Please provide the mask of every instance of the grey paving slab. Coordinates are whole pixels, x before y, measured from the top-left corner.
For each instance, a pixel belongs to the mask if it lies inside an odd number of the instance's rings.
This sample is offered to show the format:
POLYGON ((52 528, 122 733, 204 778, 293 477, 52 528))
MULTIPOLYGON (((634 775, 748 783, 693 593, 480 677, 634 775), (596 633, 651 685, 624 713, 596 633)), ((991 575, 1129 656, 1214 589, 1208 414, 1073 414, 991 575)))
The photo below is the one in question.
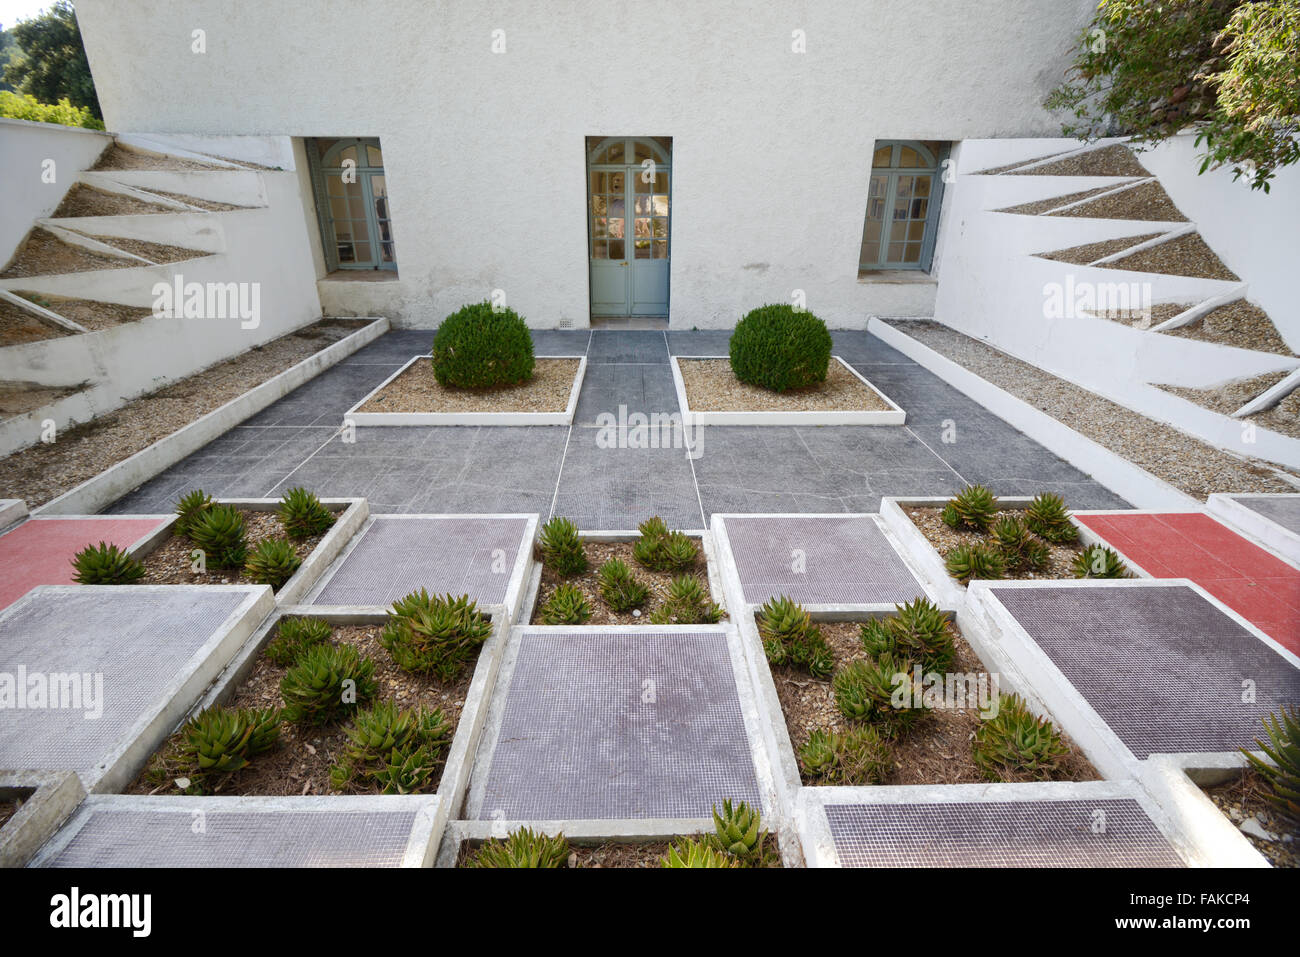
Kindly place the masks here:
POLYGON ((835 848, 844 867, 1181 867, 1182 860, 1135 799, 1102 799, 961 803, 827 805, 825 811, 835 848), (1104 817, 1105 829, 1096 829, 1099 811, 1104 817))
POLYGON ((759 806, 761 800, 724 632, 653 632, 645 634, 524 631, 505 699, 501 728, 493 751, 478 819, 521 820, 709 817, 712 807, 728 798, 759 806))
POLYGON ((626 364, 606 363, 590 364, 587 369, 575 414, 575 425, 593 426, 611 421, 636 423, 635 415, 670 414, 680 412, 670 366, 665 362, 644 364, 626 364))
POLYGON ((438 518, 377 515, 362 532, 308 603, 322 605, 362 605, 385 606, 422 587, 434 594, 468 595, 481 605, 504 603, 508 586, 518 555, 532 544, 524 539, 526 518, 438 518))
POLYGON ((1234 501, 1290 531, 1300 534, 1300 496, 1288 495, 1269 496, 1271 497, 1255 496, 1234 497, 1234 501))
POLYGON ((1118 737, 1140 760, 1154 753, 1219 752, 1250 746, 1263 733, 1260 719, 1284 706, 1300 706, 1300 670, 1190 587, 996 588, 992 592, 1118 737))
POLYGON ((217 589, 201 586, 178 586, 168 589, 123 586, 115 588, 66 588, 33 590, 0 614, 0 672, 18 684, 24 675, 30 684, 24 705, 7 710, 0 726, 0 767, 74 771, 89 778, 103 773, 99 766, 118 750, 135 724, 166 704, 173 682, 192 668, 192 659, 255 589, 217 589), (47 689, 39 703, 34 696, 37 687, 47 689))
POLYGON ((592 331, 590 343, 587 353, 589 366, 600 363, 668 363, 668 353, 664 333, 660 331, 638 330, 625 331, 620 330, 597 329, 592 331))
POLYGON ((213 808, 210 803, 195 800, 190 807, 124 806, 98 805, 78 813, 66 827, 74 832, 59 851, 41 862, 44 867, 101 867, 120 868, 157 867, 251 868, 270 867, 396 867, 402 863, 417 817, 417 810, 297 810, 213 808), (202 829, 195 829, 196 815, 202 813, 202 829))
POLYGON ((759 604, 773 597, 787 596, 803 604, 898 604, 925 594, 924 588, 908 569, 874 520, 868 517, 792 517, 772 516, 736 517, 725 518, 725 527, 746 602, 759 604))

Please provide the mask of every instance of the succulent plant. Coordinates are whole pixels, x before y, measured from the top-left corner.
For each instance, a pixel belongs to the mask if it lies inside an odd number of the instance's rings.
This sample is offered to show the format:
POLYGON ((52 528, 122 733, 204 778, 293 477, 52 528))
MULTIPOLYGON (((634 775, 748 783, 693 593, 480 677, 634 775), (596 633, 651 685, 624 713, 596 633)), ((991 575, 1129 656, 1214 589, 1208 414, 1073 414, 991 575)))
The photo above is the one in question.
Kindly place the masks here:
POLYGON ((768 601, 760 608, 756 620, 768 662, 775 666, 788 665, 804 669, 815 677, 828 678, 834 669, 834 656, 819 628, 812 623, 809 613, 785 595, 768 601))
POLYGON ((1030 530, 1045 541, 1057 544, 1070 544, 1078 540, 1078 528, 1071 522, 1063 500, 1060 496, 1045 492, 1035 496, 1025 511, 1025 521, 1030 530))
POLYGON ((956 655, 951 622, 946 614, 925 597, 918 597, 912 601, 896 607, 896 614, 884 620, 884 627, 891 635, 899 657, 918 662, 925 671, 946 671, 956 655))
POLYGON ((235 506, 224 504, 213 504, 197 516, 191 528, 189 539, 206 554, 207 562, 216 568, 241 568, 247 559, 247 548, 245 522, 243 516, 235 506))
POLYGON ((1005 515, 993 524, 991 534, 993 543, 1001 553, 1009 570, 1040 570, 1047 562, 1049 555, 1047 547, 1036 538, 1019 516, 1005 515))
POLYGON ((175 511, 177 518, 173 528, 175 534, 184 537, 189 537, 194 524, 197 520, 213 503, 213 499, 201 490, 194 490, 179 498, 175 511))
POLYGON ((294 574, 302 563, 288 539, 274 538, 259 541, 249 554, 245 563, 245 573, 252 582, 271 585, 274 590, 281 588, 294 574))
POLYGON ((395 749, 381 765, 373 771, 372 778, 383 794, 414 794, 427 792, 432 786, 439 762, 427 747, 420 746, 407 750, 395 749))
POLYGON ((1129 568, 1114 550, 1098 544, 1090 546, 1077 553, 1072 564, 1072 571, 1076 578, 1096 578, 1113 579, 1130 577, 1129 568))
POLYGON ((319 725, 338 719, 374 698, 377 692, 373 660, 360 656, 356 649, 348 645, 321 644, 307 648, 281 679, 280 692, 285 703, 284 717, 287 721, 319 725))
POLYGON ((283 618, 278 624, 276 637, 266 645, 265 654, 272 663, 284 667, 293 664, 307 648, 328 642, 333 630, 328 623, 320 619, 310 618, 283 618))
POLYGON ((816 729, 810 732, 809 738, 799 750, 798 755, 799 764, 805 776, 811 780, 821 780, 833 776, 837 762, 836 749, 837 737, 834 733, 821 729, 816 729))
POLYGON ((671 844, 666 856, 661 860, 661 867, 668 868, 738 868, 742 863, 735 857, 717 848, 708 842, 696 839, 687 839, 678 844, 671 844))
POLYGON ((981 485, 968 486, 951 499, 940 513, 944 523, 955 529, 964 527, 983 532, 987 531, 998 510, 998 501, 987 488, 981 485))
POLYGON ((1266 780, 1272 792, 1264 796, 1287 817, 1300 823, 1300 709, 1280 710, 1278 714, 1266 716, 1262 722, 1271 742, 1267 744, 1256 738, 1256 743, 1272 763, 1265 762, 1248 751, 1243 750, 1251 764, 1266 780))
POLYGON ((666 599, 648 618, 651 624, 710 624, 718 622, 723 614, 723 610, 712 602, 706 586, 697 577, 687 574, 674 576, 671 582, 666 599))
POLYGON ((656 516, 641 523, 639 527, 640 536, 633 548, 634 559, 643 566, 657 571, 680 572, 694 567, 698 558, 698 547, 694 540, 681 531, 669 531, 662 519, 656 516))
POLYGON ((892 750, 888 741, 873 724, 857 725, 845 732, 830 732, 819 729, 813 731, 799 753, 799 762, 805 776, 815 782, 832 785, 863 786, 883 783, 892 765, 892 750))
POLYGON ((715 832, 712 842, 716 848, 747 864, 754 865, 761 864, 764 856, 767 832, 761 829, 761 815, 759 809, 750 807, 742 800, 733 805, 730 799, 724 799, 721 812, 715 804, 712 810, 715 832))
POLYGON ((991 580, 1004 578, 1006 573, 1006 563, 1001 553, 996 549, 983 544, 958 545, 948 553, 945 564, 948 572, 964 585, 973 579, 991 580))
POLYGON ((395 602, 379 641, 389 652, 396 664, 404 670, 414 673, 431 675, 443 682, 453 681, 476 656, 491 632, 491 622, 478 611, 475 603, 466 596, 431 597, 423 589, 395 602))
POLYGON ((331 786, 338 791, 348 790, 358 779, 365 785, 375 785, 385 794, 421 793, 430 787, 450 740, 451 730, 442 711, 403 711, 390 700, 358 712, 347 732, 347 740, 341 759, 331 769, 331 786))
POLYGON ((668 536, 669 530, 666 524, 662 518, 658 516, 653 516, 638 524, 638 530, 642 539, 651 539, 655 540, 664 538, 668 536))
POLYGON ((1017 695, 1001 694, 997 714, 982 721, 975 733, 972 758, 987 780, 998 781, 1017 776, 1026 776, 1034 780, 1049 780, 1056 776, 1062 761, 1070 752, 1049 719, 1037 717, 1017 695))
POLYGON ((897 662, 888 656, 880 659, 850 661, 836 671, 832 679, 832 686, 836 707, 845 718, 851 721, 900 720, 913 713, 912 709, 899 709, 894 707, 893 696, 897 685, 896 676, 900 674, 909 675, 911 670, 911 662, 897 662))
POLYGON ((599 570, 601 596, 611 609, 621 613, 630 611, 645 604, 649 596, 648 588, 634 577, 626 563, 617 558, 611 558, 604 563, 599 570))
POLYGON ((568 841, 562 833, 552 837, 525 827, 509 833, 505 839, 491 839, 484 842, 475 855, 466 862, 465 867, 482 868, 559 868, 566 867, 570 852, 568 841))
POLYGON ((322 534, 330 528, 336 520, 334 514, 322 504, 318 497, 304 488, 299 487, 288 490, 281 499, 278 512, 280 520, 290 538, 303 539, 322 534))
POLYGON ((562 577, 571 577, 587 570, 588 562, 577 526, 569 519, 556 516, 542 526, 539 541, 539 546, 544 562, 562 577))
POLYGON ((560 584, 544 604, 541 611, 541 621, 547 625, 580 625, 591 619, 592 610, 583 592, 574 584, 560 584))
POLYGON ((278 741, 281 713, 278 709, 231 709, 214 705, 188 720, 183 730, 182 752, 191 764, 192 773, 199 775, 232 773, 247 766, 250 758, 271 748, 278 741))
POLYGON ((897 642, 893 632, 886 624, 887 619, 879 617, 874 617, 869 619, 860 626, 859 641, 870 658, 875 659, 887 656, 893 656, 897 654, 898 650, 897 642))
POLYGON ((115 545, 102 541, 96 546, 88 545, 78 552, 70 562, 76 570, 74 579, 77 583, 90 585, 99 584, 117 585, 134 583, 144 576, 145 569, 143 564, 115 545))

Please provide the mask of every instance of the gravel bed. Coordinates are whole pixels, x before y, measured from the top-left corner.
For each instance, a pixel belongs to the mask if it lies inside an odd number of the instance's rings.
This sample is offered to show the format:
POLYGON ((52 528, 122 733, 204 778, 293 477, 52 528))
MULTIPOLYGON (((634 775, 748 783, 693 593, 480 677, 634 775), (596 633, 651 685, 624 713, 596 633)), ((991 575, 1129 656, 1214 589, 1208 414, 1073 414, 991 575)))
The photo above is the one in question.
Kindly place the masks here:
POLYGON ((1220 785, 1202 789, 1214 803, 1242 832, 1250 842, 1275 868, 1294 868, 1300 866, 1300 824, 1283 816, 1265 796, 1271 788, 1260 774, 1252 768, 1247 770, 1238 778, 1220 785), (1271 840, 1257 833, 1257 828, 1275 839, 1271 840))
POLYGON ((1107 268, 1231 281, 1238 281, 1239 277, 1228 269, 1198 234, 1190 233, 1135 253, 1107 264, 1107 268))
POLYGON ((1151 181, 1051 215, 1061 217, 1098 218, 1125 220, 1152 221, 1173 221, 1186 222, 1187 218, 1176 206, 1159 181, 1151 181))
POLYGON ((67 387, 42 386, 24 382, 7 382, 0 379, 0 420, 32 411, 78 391, 80 389, 67 387))
POLYGON ((122 408, 62 432, 52 444, 39 443, 0 459, 0 497, 24 498, 31 508, 46 502, 224 404, 367 324, 365 320, 329 319, 282 337, 125 404, 122 408))
POLYGON ((978 171, 978 175, 1002 175, 1010 172, 1029 163, 1033 163, 1042 161, 1058 155, 1065 151, 1058 152, 1035 158, 1017 161, 1013 163, 993 168, 978 171))
POLYGON ((891 323, 905 333, 975 373, 1197 499, 1214 492, 1293 492, 1300 488, 1300 476, 1293 482, 1283 479, 1280 469, 1224 453, 1178 430, 1127 409, 1100 396, 930 320, 891 323))
POLYGON ((0 278, 15 278, 96 270, 138 267, 144 265, 135 260, 106 255, 64 242, 45 229, 35 228, 29 233, 24 246, 1 275, 0 278))
POLYGON ((688 404, 692 412, 711 411, 887 411, 893 409, 875 389, 867 385, 836 359, 831 358, 825 382, 811 388, 780 393, 741 382, 732 371, 729 359, 682 359, 678 361, 686 391, 688 404))
POLYGON ((66 298, 28 292, 15 293, 92 331, 111 328, 126 322, 136 321, 152 316, 152 309, 94 300, 66 298))
MULTIPOLYGON (((1157 385, 1163 390, 1179 396, 1200 406, 1225 415, 1229 415, 1286 377, 1288 372, 1277 372, 1236 381, 1211 389, 1196 389, 1166 385, 1157 385)), ((1296 414, 1296 407, 1300 402, 1300 393, 1293 392, 1275 406, 1249 417, 1256 425, 1300 439, 1300 418, 1296 414), (1285 407, 1281 404, 1290 400, 1285 407)))
POLYGON ((204 199, 186 194, 176 193, 152 188, 144 191, 160 196, 175 200, 203 210, 215 212, 240 210, 250 208, 242 206, 204 199))
POLYGON ((78 183, 68 193, 53 214, 52 218, 87 217, 171 213, 167 207, 146 202, 132 196, 104 191, 78 183))
MULTIPOLYGON (((977 708, 930 710, 891 740, 894 766, 885 779, 884 785, 930 785, 986 782, 972 756, 973 737, 981 721, 977 708)), ((836 707, 831 679, 814 678, 804 671, 787 666, 770 668, 795 755, 815 730, 845 731, 851 726, 836 707)), ((858 638, 862 622, 817 622, 835 657, 836 669, 849 662, 867 657, 858 638)), ((1096 780, 1101 777, 1083 755, 1062 732, 1062 738, 1071 749, 1057 780, 1096 780)), ((986 669, 954 624, 955 657, 950 673, 986 673, 986 669)), ((1019 776, 1007 776, 1004 781, 1024 780, 1019 776)), ((865 781, 849 782, 866 786, 875 782, 865 781)), ((816 784, 802 776, 804 784, 816 784)))
POLYGON ((149 260, 157 264, 167 264, 214 255, 209 252, 127 238, 107 236, 92 236, 96 240, 149 260))
POLYGON ((1039 215, 1071 202, 1076 202, 1115 188, 1112 184, 1064 195, 1051 197, 998 210, 997 212, 1025 215, 1039 215))
POLYGON ((113 142, 102 154, 92 169, 96 171, 127 170, 223 170, 227 168, 176 157, 156 156, 126 149, 113 142))
MULTIPOLYGON (((323 726, 282 723, 278 747, 252 758, 248 767, 226 778, 212 793, 232 795, 297 795, 341 793, 330 788, 329 768, 338 761, 347 743, 349 720, 323 726)), ((403 709, 441 709, 454 733, 476 665, 472 661, 455 681, 443 685, 434 678, 410 674, 397 667, 379 640, 383 624, 336 625, 331 638, 335 644, 354 646, 361 656, 372 659, 378 692, 374 701, 393 700, 403 709)), ((127 792, 137 794, 183 794, 174 781, 188 770, 179 758, 183 735, 179 730, 168 739, 127 792)), ((287 670, 260 654, 249 677, 239 686, 226 706, 234 708, 263 708, 283 706, 278 684, 287 670)), ((426 792, 435 793, 443 768, 438 769, 426 792)), ((347 793, 379 793, 374 788, 347 793)))
POLYGON ((1003 175, 1072 176, 1147 176, 1151 175, 1140 163, 1131 151, 1122 144, 1115 144, 1104 148, 1093 150, 1038 167, 1021 171, 1013 168, 1003 175))
POLYGON ((0 348, 45 340, 73 334, 68 330, 62 329, 5 300, 0 300, 0 348))
POLYGON ((1060 250, 1035 254, 1040 258, 1080 265, 1087 265, 1103 257, 1121 252, 1133 246, 1161 235, 1159 232, 1129 237, 1124 237, 1091 243, 1060 250))
MULTIPOLYGON (((903 506, 903 510, 945 561, 950 551, 957 547, 991 543, 991 536, 969 529, 953 529, 941 521, 942 508, 903 506)), ((1075 558, 1085 547, 1080 541, 1074 544, 1057 544, 1044 542, 1049 549, 1049 559, 1043 570, 1009 572, 1004 578, 1017 580, 1074 579, 1072 564, 1075 558)), ((995 520, 1010 515, 1022 514, 1021 510, 1002 510, 997 513, 995 520)))
POLYGON ((1167 330, 1167 334, 1248 349, 1287 355, 1295 355, 1282 338, 1268 315, 1264 310, 1243 298, 1226 304, 1212 311, 1200 319, 1183 327, 1167 330))
MULTIPOLYGON (((196 546, 187 538, 173 534, 141 559, 146 573, 138 584, 211 584, 218 585, 241 584, 257 584, 240 568, 220 568, 209 566, 205 573, 197 573, 192 570, 192 552, 196 546)), ((305 561, 326 533, 302 539, 290 539, 276 512, 260 511, 240 507, 239 511, 245 520, 246 538, 249 554, 262 541, 280 538, 288 540, 298 558, 305 561)))
POLYGON ((366 412, 411 413, 496 412, 523 412, 538 413, 566 411, 580 363, 580 359, 536 359, 532 379, 519 385, 477 390, 441 386, 435 377, 431 359, 424 358, 415 362, 357 411, 366 412))
POLYGON ((1104 312, 1093 311, 1088 314, 1098 318, 1108 319, 1134 327, 1146 329, 1164 322, 1189 308, 1189 304, 1169 303, 1153 304, 1149 310, 1135 309, 1104 312))

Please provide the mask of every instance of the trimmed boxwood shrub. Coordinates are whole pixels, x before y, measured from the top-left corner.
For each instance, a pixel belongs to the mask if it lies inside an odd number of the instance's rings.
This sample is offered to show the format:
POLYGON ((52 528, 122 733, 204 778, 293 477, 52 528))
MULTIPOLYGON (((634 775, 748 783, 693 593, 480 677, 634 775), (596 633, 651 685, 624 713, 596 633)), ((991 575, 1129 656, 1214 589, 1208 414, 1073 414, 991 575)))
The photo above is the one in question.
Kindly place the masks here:
POLYGON ((534 366, 533 346, 530 332, 524 320, 511 309, 496 310, 486 301, 468 305, 444 319, 436 331, 432 351, 432 361, 436 379, 443 386, 478 389, 523 383, 532 377, 534 366))
POLYGON ((825 381, 831 356, 832 340, 824 321, 806 311, 796 311, 791 305, 773 304, 757 308, 744 317, 736 327, 730 340, 730 361, 733 372, 740 381, 778 392, 809 387, 825 381))

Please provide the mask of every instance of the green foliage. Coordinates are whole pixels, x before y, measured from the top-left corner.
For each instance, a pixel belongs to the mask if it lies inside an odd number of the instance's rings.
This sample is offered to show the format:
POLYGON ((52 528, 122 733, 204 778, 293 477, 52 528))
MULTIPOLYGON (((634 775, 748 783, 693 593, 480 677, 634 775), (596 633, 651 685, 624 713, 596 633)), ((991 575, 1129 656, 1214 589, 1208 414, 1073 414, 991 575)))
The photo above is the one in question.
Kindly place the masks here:
POLYGON ((580 625, 591 619, 592 610, 584 594, 575 584, 560 584, 543 606, 541 613, 542 622, 547 625, 580 625))
POLYGON ((951 623, 947 615, 925 597, 918 597, 911 602, 896 606, 896 614, 883 620, 883 627, 890 633, 893 647, 901 659, 918 662, 924 671, 946 671, 953 661, 955 649, 951 623))
POLYGON ((101 541, 97 546, 87 545, 75 555, 71 562, 76 571, 74 580, 81 584, 130 584, 142 578, 146 572, 143 564, 115 545, 101 541))
POLYGON ((248 766, 250 758, 273 747, 279 739, 281 713, 279 709, 231 709, 214 705, 188 720, 183 730, 182 754, 194 775, 215 775, 232 773, 248 766))
POLYGON ((714 624, 722 618, 723 610, 711 601, 707 587, 694 575, 679 575, 672 578, 666 599, 649 617, 650 624, 714 624))
MULTIPOLYGON (((78 108, 95 119, 95 126, 85 122, 65 123, 103 130, 102 115, 73 7, 69 0, 58 0, 36 16, 21 21, 7 31, 19 48, 11 54, 4 70, 4 79, 18 91, 44 103, 67 102, 67 109, 78 108)), ((63 122, 59 120, 43 120, 47 122, 63 122)))
POLYGON ((733 806, 729 798, 724 800, 721 812, 715 804, 712 813, 715 829, 712 841, 715 848, 728 854, 743 863, 753 866, 761 865, 764 861, 767 832, 761 829, 761 814, 758 808, 751 808, 742 800, 733 806))
POLYGON ((976 731, 972 755, 975 763, 988 781, 1006 780, 1009 776, 1026 776, 1034 780, 1050 780, 1058 774, 1061 762, 1070 752, 1049 720, 1035 716, 1018 696, 1002 694, 997 714, 982 721, 976 731))
POLYGON ((698 547, 692 539, 680 531, 669 531, 661 518, 655 516, 639 524, 640 537, 633 547, 634 559, 643 566, 653 570, 671 572, 685 571, 694 567, 698 557, 698 547))
POLYGON ((303 539, 323 534, 335 523, 335 515, 322 504, 318 497, 304 488, 292 488, 285 493, 280 502, 278 512, 280 520, 290 538, 303 539))
POLYGON ((808 740, 800 749, 798 755, 800 766, 806 778, 815 783, 829 785, 862 786, 883 783, 892 765, 892 750, 888 741, 874 725, 862 723, 844 732, 812 731, 808 740))
POLYGON ((589 564, 577 526, 569 519, 556 516, 542 526, 539 542, 539 546, 544 562, 562 577, 571 577, 587 570, 589 564))
POLYGON ((989 489, 981 485, 973 485, 966 487, 947 503, 941 513, 941 517, 945 524, 955 529, 965 527, 981 532, 987 532, 998 510, 998 502, 989 489))
POLYGON ((431 597, 422 589, 395 603, 379 639, 398 666, 411 673, 431 675, 443 683, 453 681, 475 657, 491 632, 491 624, 468 597, 431 597))
POLYGON ((835 672, 832 683, 836 707, 845 718, 854 721, 903 721, 915 714, 912 708, 895 709, 891 700, 896 686, 895 675, 908 675, 912 668, 911 662, 900 662, 890 657, 877 659, 850 661, 835 672))
POLYGON ((524 320, 510 309, 495 310, 489 301, 468 305, 444 319, 436 331, 432 349, 432 361, 436 379, 443 386, 471 389, 482 389, 519 384, 528 381, 534 373, 534 353, 530 330, 524 320))
POLYGON ((1070 544, 1078 540, 1078 529, 1070 520, 1063 500, 1060 496, 1050 493, 1039 493, 1025 510, 1025 521, 1030 531, 1046 541, 1056 544, 1070 544))
POLYGON ((1047 546, 1033 535, 1019 516, 1007 515, 995 521, 991 534, 993 543, 1001 553, 1009 570, 1039 570, 1045 566, 1050 556, 1047 546))
POLYGON ((189 538, 196 522, 213 504, 213 499, 201 490, 194 490, 179 498, 175 512, 177 516, 173 529, 176 535, 189 538))
POLYGON ((876 659, 887 656, 895 656, 899 653, 897 643, 893 630, 887 626, 887 618, 872 617, 860 626, 859 639, 864 649, 871 658, 876 659))
POLYGON ((837 765, 837 753, 838 737, 835 733, 820 729, 814 729, 808 739, 798 752, 798 761, 805 776, 812 781, 827 780, 834 775, 837 765))
POLYGON ((282 667, 286 667, 296 662, 306 649, 328 642, 332 633, 331 625, 321 619, 309 618, 283 618, 278 624, 276 637, 266 645, 265 654, 271 662, 282 667))
POLYGON ((1292 0, 1179 0, 1103 0, 1082 34, 1065 82, 1048 96, 1046 106, 1072 115, 1063 126, 1066 135, 1091 139, 1116 133, 1133 135, 1135 142, 1155 144, 1191 126, 1197 130, 1197 145, 1206 145, 1200 172, 1229 163, 1256 188, 1267 190, 1276 170, 1300 159, 1300 72, 1300 6, 1292 0))
POLYGON ((562 833, 551 837, 524 827, 509 833, 505 840, 492 839, 485 842, 474 856, 466 862, 465 867, 482 868, 560 868, 566 866, 570 852, 568 841, 562 833))
POLYGON ((451 729, 441 709, 429 711, 400 710, 394 702, 384 701, 357 713, 347 733, 348 739, 339 762, 331 768, 331 786, 340 791, 355 787, 377 786, 384 794, 419 793, 429 789, 451 739, 451 729))
POLYGON ((204 552, 209 565, 222 568, 241 568, 247 559, 246 531, 244 517, 234 505, 213 504, 196 517, 191 527, 189 539, 204 552))
POLYGON ((602 598, 614 612, 624 613, 640 607, 647 601, 649 594, 648 588, 634 577, 629 567, 621 559, 611 558, 601 566, 598 573, 602 598))
POLYGON ((1266 716, 1262 722, 1270 740, 1267 744, 1256 738, 1256 743, 1272 763, 1265 762, 1246 750, 1242 749, 1249 761, 1270 785, 1271 793, 1264 796, 1290 819, 1300 822, 1300 709, 1280 710, 1278 714, 1266 716))
POLYGON ((661 868, 739 868, 742 864, 737 858, 719 849, 709 842, 696 839, 686 839, 677 844, 670 845, 667 855, 661 860, 661 868))
POLYGON ((285 703, 284 719, 291 722, 320 725, 339 719, 375 697, 377 690, 372 659, 361 657, 354 647, 346 645, 319 644, 306 648, 282 678, 280 685, 281 695, 285 703))
POLYGON ((768 600, 761 608, 755 618, 768 662, 774 666, 792 666, 808 671, 813 677, 826 678, 830 676, 834 668, 834 657, 819 628, 813 624, 807 611, 786 596, 768 600))
POLYGON ((1110 579, 1131 577, 1127 566, 1115 551, 1098 544, 1090 546, 1077 554, 1072 563, 1073 574, 1077 578, 1103 578, 1110 579))
POLYGON ((953 548, 946 557, 946 567, 948 572, 964 585, 972 579, 994 580, 1004 578, 1006 573, 1006 563, 1000 551, 984 544, 980 543, 972 545, 963 545, 953 548))
POLYGON ((248 555, 245 565, 245 573, 251 581, 271 585, 273 589, 278 590, 289 580, 302 564, 291 543, 286 539, 276 539, 261 540, 248 555))
POLYGON ((747 314, 737 325, 730 340, 730 362, 733 373, 739 381, 777 392, 813 387, 826 380, 831 356, 832 340, 824 322, 813 314, 783 303, 761 306, 747 314))

